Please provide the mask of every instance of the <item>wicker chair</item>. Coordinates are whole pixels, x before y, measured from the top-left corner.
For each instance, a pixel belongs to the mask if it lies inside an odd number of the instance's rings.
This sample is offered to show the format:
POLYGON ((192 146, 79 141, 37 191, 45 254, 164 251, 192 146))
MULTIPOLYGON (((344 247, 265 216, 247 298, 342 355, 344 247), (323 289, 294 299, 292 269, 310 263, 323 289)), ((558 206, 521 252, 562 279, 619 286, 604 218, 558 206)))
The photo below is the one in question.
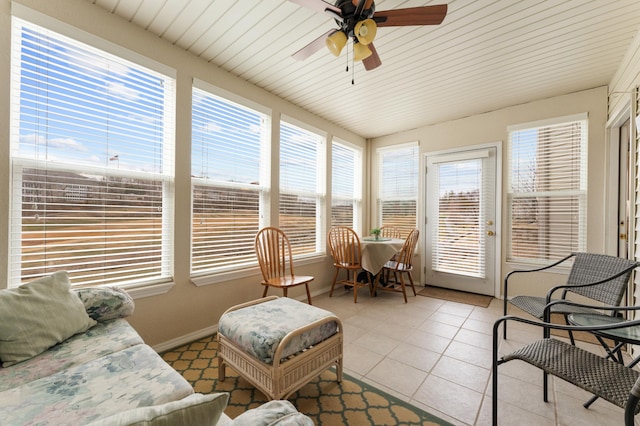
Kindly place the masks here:
MULTIPOLYGON (((571 293, 579 295, 608 306, 619 306, 622 302, 624 294, 632 272, 640 263, 630 260, 602 254, 582 253, 573 253, 550 265, 532 270, 516 270, 511 272, 505 277, 504 286, 503 315, 507 315, 508 302, 537 318, 549 322, 550 318, 544 318, 543 313, 545 306, 555 299, 551 298, 557 291, 561 291, 561 299, 566 301, 571 293), (561 264, 573 258, 573 263, 566 284, 553 287, 548 292, 546 297, 524 296, 509 297, 509 279, 517 274, 535 272, 546 270, 561 264)), ((568 315, 572 313, 585 313, 602 314, 595 309, 564 304, 554 304, 549 314, 562 314, 566 320, 568 315)), ((507 339, 507 326, 505 322, 503 332, 503 338, 507 339)), ((574 341, 572 333, 569 329, 569 335, 573 345, 574 341)), ((617 315, 614 310, 609 315, 617 315)))
MULTIPOLYGON (((404 278, 404 274, 406 274, 412 289, 415 297, 417 295, 411 272, 413 271, 412 263, 419 236, 419 229, 414 229, 406 239, 401 250, 398 255, 384 265, 382 273, 386 276, 386 286, 379 289, 386 291, 401 292, 404 297, 404 302, 408 303, 406 292, 406 288, 404 278), (393 281, 388 280, 391 272, 395 276, 393 281)), ((375 281, 374 294, 378 290, 379 278, 375 281)))
POLYGON ((290 243, 284 232, 278 228, 272 227, 267 227, 261 229, 256 236, 255 241, 255 248, 263 278, 263 280, 261 284, 265 286, 262 298, 266 297, 269 287, 281 288, 285 297, 287 297, 289 288, 302 285, 305 286, 309 305, 312 304, 309 287, 309 283, 315 279, 311 276, 296 276, 294 273, 293 261, 290 243))
POLYGON ((359 288, 369 286, 371 294, 373 290, 371 280, 367 273, 367 282, 359 282, 357 279, 358 272, 362 269, 361 262, 361 245, 360 240, 356 232, 352 228, 340 226, 341 227, 333 227, 329 232, 327 238, 331 254, 334 260, 335 273, 329 297, 332 297, 336 284, 341 284, 347 287, 352 287, 354 292, 354 303, 357 303, 357 293, 359 288), (338 275, 341 270, 346 270, 346 278, 342 280, 338 280, 338 275))
MULTIPOLYGON (((624 365, 553 337, 549 337, 536 341, 500 357, 498 351, 500 326, 506 326, 507 321, 516 321, 540 327, 546 332, 550 329, 563 330, 570 332, 579 331, 591 332, 640 326, 640 320, 626 321, 591 327, 554 324, 526 319, 514 316, 505 316, 496 321, 493 328, 492 381, 492 425, 497 426, 499 397, 498 388, 498 365, 514 360, 521 360, 541 369, 543 373, 543 400, 548 403, 548 375, 550 374, 581 388, 620 407, 625 409, 625 425, 629 426, 634 425, 634 417, 640 410, 638 403, 640 399, 640 372, 624 365)), ((556 304, 565 304, 561 300, 550 304, 550 309, 556 304)), ((575 307, 586 307, 585 305, 571 304, 575 307)), ((620 307, 607 307, 615 311, 620 307)))

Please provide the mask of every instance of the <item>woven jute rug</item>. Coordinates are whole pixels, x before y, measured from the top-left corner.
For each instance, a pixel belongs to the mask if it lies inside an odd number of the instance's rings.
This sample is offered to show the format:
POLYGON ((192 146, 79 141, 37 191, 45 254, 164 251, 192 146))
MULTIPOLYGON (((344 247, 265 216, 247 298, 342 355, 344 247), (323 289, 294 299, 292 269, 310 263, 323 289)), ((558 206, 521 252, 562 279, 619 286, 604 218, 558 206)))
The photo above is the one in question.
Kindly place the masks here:
POLYGON ((433 298, 478 306, 487 308, 493 298, 489 296, 447 289, 438 287, 427 286, 418 292, 419 295, 433 298))
MULTIPOLYGON (((289 399, 299 411, 309 416, 316 425, 450 425, 451 424, 378 389, 344 373, 342 383, 337 383, 335 371, 331 369, 326 371, 296 392, 289 399)), ((164 360, 185 377, 198 393, 230 392, 230 399, 225 413, 233 419, 247 410, 267 402, 266 397, 249 383, 238 376, 232 368, 226 368, 227 378, 223 381, 218 383, 217 342, 214 335, 160 354, 164 360)))

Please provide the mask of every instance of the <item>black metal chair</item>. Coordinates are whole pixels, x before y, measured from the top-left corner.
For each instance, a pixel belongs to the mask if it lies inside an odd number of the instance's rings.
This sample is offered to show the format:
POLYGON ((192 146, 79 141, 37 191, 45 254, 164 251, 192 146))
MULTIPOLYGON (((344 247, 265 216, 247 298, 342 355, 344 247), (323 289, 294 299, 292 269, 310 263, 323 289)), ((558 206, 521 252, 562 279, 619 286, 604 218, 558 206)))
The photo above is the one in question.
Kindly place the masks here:
MULTIPOLYGON (((548 375, 550 374, 566 381, 614 404, 625 409, 625 426, 634 426, 634 417, 640 410, 640 372, 620 363, 585 350, 557 338, 549 337, 536 341, 503 356, 499 357, 499 328, 506 326, 507 321, 516 321, 544 328, 547 337, 550 329, 572 331, 601 332, 619 330, 623 328, 640 326, 640 320, 619 322, 596 326, 578 326, 554 324, 512 316, 505 316, 494 322, 493 333, 492 376, 492 425, 497 426, 499 397, 498 388, 498 365, 514 360, 521 360, 541 369, 543 373, 543 401, 548 402, 548 375)), ((557 304, 563 304, 567 302, 559 301, 550 304, 543 312, 543 316, 547 316, 550 309, 557 304)), ((618 310, 620 307, 608 307, 604 309, 618 310)), ((586 305, 572 304, 576 307, 586 307, 586 305)))
MULTIPOLYGON (((554 300, 568 300, 571 293, 576 294, 608 306, 617 306, 621 304, 632 272, 640 263, 632 260, 602 254, 584 253, 573 253, 550 265, 530 270, 516 270, 511 272, 505 277, 504 286, 503 315, 507 315, 508 302, 538 319, 548 321, 543 316, 544 308, 554 300), (509 279, 517 274, 544 271, 559 265, 572 259, 573 263, 566 284, 556 286, 550 289, 545 297, 521 295, 509 298, 509 279), (554 293, 561 291, 560 299, 553 299, 554 293)), ((574 313, 586 313, 606 315, 594 308, 574 306, 567 304, 554 304, 549 314, 563 314, 567 323, 567 315, 574 313)), ((507 326, 505 322, 503 332, 503 338, 507 339, 507 326)), ((573 345, 574 339, 570 329, 569 335, 573 345)), ((618 312, 612 311, 609 315, 614 316, 618 312)))

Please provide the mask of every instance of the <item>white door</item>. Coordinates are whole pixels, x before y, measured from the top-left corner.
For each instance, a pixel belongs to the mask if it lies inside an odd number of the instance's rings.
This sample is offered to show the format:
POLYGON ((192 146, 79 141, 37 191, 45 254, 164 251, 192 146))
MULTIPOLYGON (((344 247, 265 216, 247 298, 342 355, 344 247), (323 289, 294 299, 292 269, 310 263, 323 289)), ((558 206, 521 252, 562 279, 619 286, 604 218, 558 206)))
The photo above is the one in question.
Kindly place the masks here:
POLYGON ((619 202, 618 209, 618 257, 627 258, 629 254, 629 240, 628 236, 629 228, 628 224, 629 218, 630 199, 629 184, 629 169, 630 131, 630 122, 628 119, 619 129, 619 177, 618 182, 619 194, 618 198, 619 202))
POLYGON ((495 283, 496 235, 498 229, 496 225, 496 147, 490 147, 427 155, 426 199, 425 270, 425 284, 440 287, 494 296, 496 287, 495 283))

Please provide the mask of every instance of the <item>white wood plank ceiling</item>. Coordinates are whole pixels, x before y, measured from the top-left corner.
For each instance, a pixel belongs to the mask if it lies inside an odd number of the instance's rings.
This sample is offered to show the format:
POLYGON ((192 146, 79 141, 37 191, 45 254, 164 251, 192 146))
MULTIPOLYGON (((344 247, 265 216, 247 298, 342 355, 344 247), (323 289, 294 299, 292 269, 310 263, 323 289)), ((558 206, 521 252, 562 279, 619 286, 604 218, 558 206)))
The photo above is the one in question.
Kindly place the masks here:
POLYGON ((366 138, 371 138, 544 98, 609 84, 640 25, 640 0, 469 0, 379 0, 375 2, 376 11, 448 3, 448 13, 442 24, 437 26, 379 28, 375 43, 383 65, 367 72, 359 62, 346 73, 346 48, 337 59, 324 48, 301 63, 290 56, 328 30, 337 27, 333 18, 284 0, 86 0, 208 61, 313 113, 366 138))

